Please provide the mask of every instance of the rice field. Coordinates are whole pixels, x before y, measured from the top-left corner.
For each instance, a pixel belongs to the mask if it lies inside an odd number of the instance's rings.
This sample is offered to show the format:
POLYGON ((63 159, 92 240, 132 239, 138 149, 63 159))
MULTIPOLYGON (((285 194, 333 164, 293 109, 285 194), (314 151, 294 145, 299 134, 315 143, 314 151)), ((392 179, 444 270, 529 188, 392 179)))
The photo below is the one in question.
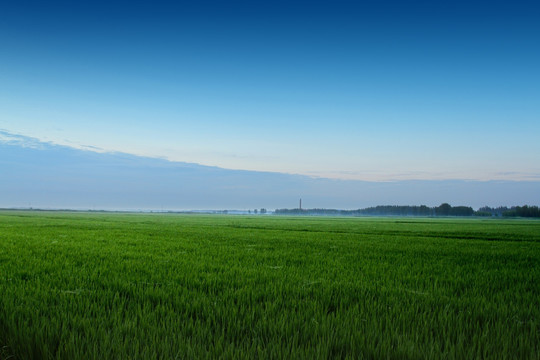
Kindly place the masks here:
POLYGON ((540 221, 436 218, 358 218, 143 214, 0 211, 0 359, 267 359, 325 359, 329 358, 374 359, 540 359, 540 221))

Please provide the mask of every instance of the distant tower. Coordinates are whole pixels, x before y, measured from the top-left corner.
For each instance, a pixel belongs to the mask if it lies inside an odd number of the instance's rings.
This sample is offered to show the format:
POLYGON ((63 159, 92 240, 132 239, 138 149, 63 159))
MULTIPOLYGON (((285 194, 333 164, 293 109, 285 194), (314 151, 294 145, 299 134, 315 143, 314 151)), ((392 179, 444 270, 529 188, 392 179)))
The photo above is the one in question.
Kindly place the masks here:
POLYGON ((302 210, 302 200, 300 197, 299 205, 299 209, 302 210))

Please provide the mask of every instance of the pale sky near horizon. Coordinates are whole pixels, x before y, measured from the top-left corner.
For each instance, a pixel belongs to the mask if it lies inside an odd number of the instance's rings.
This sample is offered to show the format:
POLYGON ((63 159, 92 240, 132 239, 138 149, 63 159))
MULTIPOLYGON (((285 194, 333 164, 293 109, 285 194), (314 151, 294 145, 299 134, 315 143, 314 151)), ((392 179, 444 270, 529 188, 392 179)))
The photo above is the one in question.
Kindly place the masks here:
POLYGON ((86 146, 235 169, 270 171, 348 179, 377 180, 426 179, 540 180, 540 11, 534 2, 329 2, 199 2, 192 4, 117 2, 20 2, 2 2, 0 9, 0 130, 76 147, 86 146))

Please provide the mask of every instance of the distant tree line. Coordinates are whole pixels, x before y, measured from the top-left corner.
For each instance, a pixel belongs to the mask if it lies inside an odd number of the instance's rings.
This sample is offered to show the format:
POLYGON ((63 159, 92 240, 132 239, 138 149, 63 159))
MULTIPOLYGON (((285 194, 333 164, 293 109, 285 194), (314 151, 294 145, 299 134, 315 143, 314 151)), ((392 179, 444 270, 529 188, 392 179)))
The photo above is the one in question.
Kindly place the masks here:
POLYGON ((486 206, 479 209, 476 213, 477 216, 514 217, 521 217, 536 218, 540 218, 540 210, 538 206, 533 206, 523 205, 525 206, 502 207, 493 208, 486 206))
POLYGON ((444 203, 437 207, 429 207, 424 205, 418 206, 378 206, 355 210, 320 209, 276 209, 274 213, 280 215, 312 215, 345 216, 471 216, 475 215, 475 211, 471 207, 463 206, 454 206, 444 203))
POLYGON ((429 217, 434 216, 476 216, 499 217, 517 217, 540 218, 540 208, 537 206, 528 206, 530 205, 508 207, 504 206, 494 208, 486 206, 482 207, 475 211, 471 207, 463 206, 452 206, 448 203, 444 203, 436 207, 429 207, 424 205, 416 206, 382 206, 370 207, 362 209, 352 210, 322 209, 276 209, 273 214, 282 215, 316 215, 339 216, 425 216, 429 217))
POLYGON ((476 215, 479 216, 492 216, 499 217, 504 215, 502 214, 510 210, 507 206, 502 206, 494 208, 486 206, 483 207, 479 208, 477 212, 476 210, 476 215))
MULTIPOLYGON (((258 209, 254 209, 253 211, 254 214, 258 214, 258 213, 262 214, 266 214, 267 212, 268 211, 264 208, 261 208, 260 211, 258 209)), ((248 210, 248 213, 251 214, 252 212, 251 210, 248 210)))

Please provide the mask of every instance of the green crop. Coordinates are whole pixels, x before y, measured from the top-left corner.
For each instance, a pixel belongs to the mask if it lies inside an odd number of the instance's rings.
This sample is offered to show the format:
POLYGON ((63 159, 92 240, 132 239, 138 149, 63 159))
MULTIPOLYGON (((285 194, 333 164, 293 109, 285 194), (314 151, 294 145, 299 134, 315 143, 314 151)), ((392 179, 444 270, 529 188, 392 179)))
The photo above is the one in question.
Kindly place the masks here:
POLYGON ((132 359, 269 358, 282 359, 361 358, 432 359, 510 358, 537 359, 540 351, 540 221, 508 220, 385 218, 347 218, 252 216, 80 213, 1 211, 0 222, 0 359, 132 359))

